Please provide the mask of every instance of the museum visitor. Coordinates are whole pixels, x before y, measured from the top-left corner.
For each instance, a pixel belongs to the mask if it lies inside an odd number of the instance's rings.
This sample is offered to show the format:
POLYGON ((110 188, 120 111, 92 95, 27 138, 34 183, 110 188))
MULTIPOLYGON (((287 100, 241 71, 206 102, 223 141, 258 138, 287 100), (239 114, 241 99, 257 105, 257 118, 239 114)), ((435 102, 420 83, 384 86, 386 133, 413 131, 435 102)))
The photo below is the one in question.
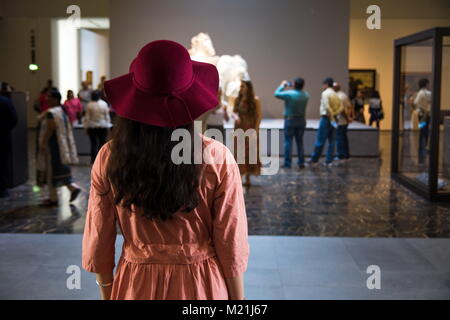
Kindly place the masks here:
POLYGON ((245 159, 242 164, 239 160, 238 163, 241 175, 245 177, 244 186, 251 187, 251 175, 261 175, 261 165, 259 153, 259 128, 262 117, 262 110, 259 98, 255 95, 252 82, 243 80, 241 84, 238 96, 235 101, 233 112, 237 115, 237 119, 235 121, 235 130, 241 129, 245 132, 250 134, 250 136, 245 138, 243 148, 236 142, 234 151, 235 157, 239 157, 238 152, 244 152, 245 159), (252 159, 251 154, 256 153, 256 159, 252 159), (255 141, 256 145, 251 143, 255 141))
POLYGON ((14 106, 11 100, 11 88, 7 82, 1 82, 0 103, 0 198, 4 198, 9 196, 8 190, 9 184, 10 168, 9 163, 11 159, 12 151, 12 145, 11 136, 13 128, 17 125, 17 114, 14 106))
POLYGON ((320 121, 313 153, 309 161, 310 166, 317 164, 321 155, 326 142, 328 141, 328 148, 326 154, 326 158, 325 165, 328 166, 332 165, 334 156, 335 142, 335 127, 337 127, 337 122, 336 117, 343 111, 343 105, 333 88, 334 80, 330 77, 323 80, 323 90, 321 94, 320 107, 319 111, 320 113, 320 121))
POLYGON ((275 97, 284 101, 284 168, 291 168, 292 154, 292 142, 295 137, 298 155, 298 164, 299 168, 304 168, 304 147, 303 138, 306 127, 306 110, 309 97, 309 93, 303 90, 305 82, 304 79, 299 77, 295 79, 293 84, 287 81, 283 81, 277 89, 274 94, 275 97), (292 87, 288 90, 287 90, 289 86, 292 87))
POLYGON ((90 141, 91 159, 91 163, 94 163, 97 154, 100 149, 105 143, 108 135, 108 131, 112 126, 110 115, 110 111, 108 106, 106 102, 101 99, 101 95, 100 91, 96 90, 91 92, 91 101, 86 105, 85 114, 83 120, 83 124, 89 137, 90 141))
POLYGON ((425 78, 419 79, 419 90, 414 100, 414 105, 415 109, 418 114, 419 122, 419 164, 424 165, 426 160, 428 140, 429 134, 430 112, 431 104, 431 92, 429 89, 429 80, 425 78))
POLYGON ((380 121, 384 119, 384 113, 382 105, 382 103, 379 92, 376 90, 374 90, 369 101, 369 115, 370 113, 369 126, 371 126, 375 122, 377 129, 380 129, 380 121))
MULTIPOLYGON (((213 139, 202 137, 202 144, 217 161, 198 165, 192 161, 175 164, 171 159, 172 147, 179 142, 170 140, 172 134, 178 127, 188 131, 194 141, 193 121, 201 115, 215 108, 219 103, 217 96, 219 77, 215 65, 192 61, 185 47, 173 41, 161 40, 144 45, 132 64, 130 73, 105 82, 105 90, 112 107, 116 110, 117 118, 111 141, 104 145, 98 154, 92 169, 90 193, 83 242, 82 265, 87 271, 96 273, 97 282, 103 299, 224 299, 244 299, 243 275, 246 270, 249 253, 246 212, 239 169, 227 147, 213 139), (114 245, 116 237, 116 221, 120 226, 125 243, 114 275, 114 245), (156 89, 170 94, 163 96, 154 93, 156 89), (158 66, 159 73, 149 73, 154 67, 158 66), (155 279, 170 279, 170 281, 159 281, 155 279)), ((193 160, 195 152, 189 152, 188 158, 193 160)))
POLYGON ((70 165, 78 163, 78 157, 71 124, 61 105, 61 93, 56 89, 49 89, 48 100, 49 108, 39 116, 39 125, 37 134, 38 142, 38 150, 36 164, 37 175, 36 179, 39 186, 47 185, 49 194, 49 198, 42 202, 40 206, 57 206, 58 202, 57 187, 66 186, 70 192, 70 202, 74 201, 81 192, 81 188, 77 184, 73 182, 70 165))
POLYGON ((344 91, 343 92, 339 83, 335 82, 333 88, 341 101, 343 105, 343 109, 341 113, 337 115, 337 122, 338 126, 336 132, 336 142, 337 156, 338 160, 343 161, 348 160, 350 157, 349 145, 348 132, 348 128, 349 124, 353 121, 354 115, 353 106, 352 106, 348 97, 344 91))

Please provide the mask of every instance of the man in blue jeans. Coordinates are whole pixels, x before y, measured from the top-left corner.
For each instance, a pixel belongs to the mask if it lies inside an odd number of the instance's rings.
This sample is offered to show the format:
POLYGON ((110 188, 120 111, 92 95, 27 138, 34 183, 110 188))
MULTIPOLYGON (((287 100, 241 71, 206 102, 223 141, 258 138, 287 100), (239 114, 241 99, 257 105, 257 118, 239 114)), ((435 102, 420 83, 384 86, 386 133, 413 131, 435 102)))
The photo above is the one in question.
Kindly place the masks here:
POLYGON ((279 87, 275 91, 274 96, 284 101, 285 105, 284 112, 284 168, 291 168, 292 154, 292 142, 295 137, 297 146, 298 156, 298 162, 299 168, 304 168, 304 158, 303 137, 306 124, 305 112, 309 98, 309 94, 303 90, 305 81, 301 78, 296 78, 292 88, 288 90, 288 86, 292 86, 288 81, 283 81, 279 87))
POLYGON ((419 113, 419 126, 420 130, 419 139, 419 165, 425 165, 426 161, 427 153, 427 149, 429 133, 430 115, 432 94, 428 87, 429 87, 429 80, 425 78, 419 79, 419 90, 414 101, 414 105, 416 109, 419 113))
POLYGON ((333 88, 338 96, 342 102, 344 107, 343 111, 337 116, 338 126, 336 132, 337 159, 342 163, 348 160, 350 156, 349 152, 348 129, 349 123, 351 123, 354 117, 353 106, 352 106, 348 97, 345 92, 342 91, 340 84, 335 82, 333 88))
POLYGON ((321 115, 315 147, 309 163, 311 165, 318 163, 320 157, 327 139, 328 141, 328 149, 326 155, 326 165, 328 166, 332 164, 335 146, 335 125, 337 128, 336 116, 343 111, 343 104, 337 95, 333 88, 334 80, 331 78, 326 78, 323 82, 324 89, 321 95, 320 110, 320 115, 321 115))

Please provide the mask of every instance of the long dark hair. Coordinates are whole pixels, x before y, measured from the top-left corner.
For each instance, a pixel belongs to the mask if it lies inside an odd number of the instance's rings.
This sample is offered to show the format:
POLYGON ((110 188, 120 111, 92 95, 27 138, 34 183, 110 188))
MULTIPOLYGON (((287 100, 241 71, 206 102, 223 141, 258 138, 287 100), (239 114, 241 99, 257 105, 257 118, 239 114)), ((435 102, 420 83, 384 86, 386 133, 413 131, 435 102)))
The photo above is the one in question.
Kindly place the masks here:
MULTIPOLYGON (((179 210, 186 213, 196 208, 199 202, 198 190, 200 170, 198 165, 194 164, 192 151, 191 164, 174 164, 171 158, 172 148, 180 142, 170 140, 174 129, 159 127, 144 124, 117 116, 112 134, 111 151, 107 168, 107 175, 113 188, 114 200, 116 204, 132 210, 132 206, 142 209, 143 216, 151 220, 158 219, 163 221, 171 218, 179 210)), ((191 132, 191 138, 193 135, 193 126, 190 124, 183 127, 191 132)))
MULTIPOLYGON (((248 106, 248 114, 253 115, 255 115, 256 111, 256 102, 255 95, 252 83, 251 81, 241 81, 242 85, 246 86, 247 90, 246 95, 248 106)), ((235 107, 239 107, 241 103, 241 101, 244 97, 242 90, 240 90, 238 96, 235 101, 235 107)))

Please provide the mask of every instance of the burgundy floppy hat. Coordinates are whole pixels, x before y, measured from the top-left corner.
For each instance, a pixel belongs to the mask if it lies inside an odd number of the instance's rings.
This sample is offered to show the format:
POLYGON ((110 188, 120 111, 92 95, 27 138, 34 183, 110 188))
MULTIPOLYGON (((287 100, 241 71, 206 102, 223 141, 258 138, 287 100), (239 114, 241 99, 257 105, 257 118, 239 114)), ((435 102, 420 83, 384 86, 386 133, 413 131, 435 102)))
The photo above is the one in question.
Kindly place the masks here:
POLYGON ((131 64, 129 73, 105 82, 104 86, 107 97, 113 109, 119 116, 139 122, 157 126, 174 128, 192 122, 204 113, 214 108, 218 105, 217 95, 219 82, 219 77, 216 67, 211 64, 192 61, 187 50, 180 44, 172 41, 164 40, 157 40, 149 43, 142 48, 131 64))

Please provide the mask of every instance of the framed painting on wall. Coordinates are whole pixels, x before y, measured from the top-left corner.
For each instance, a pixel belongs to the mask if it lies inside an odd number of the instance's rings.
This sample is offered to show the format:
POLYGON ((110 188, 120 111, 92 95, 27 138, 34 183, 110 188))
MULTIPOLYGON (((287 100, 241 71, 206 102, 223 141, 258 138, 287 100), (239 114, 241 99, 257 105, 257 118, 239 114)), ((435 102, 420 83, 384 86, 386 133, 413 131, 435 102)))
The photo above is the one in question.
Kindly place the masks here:
POLYGON ((355 97, 358 90, 361 90, 364 95, 365 99, 370 98, 374 90, 376 90, 376 69, 349 69, 349 96, 351 100, 355 97))

